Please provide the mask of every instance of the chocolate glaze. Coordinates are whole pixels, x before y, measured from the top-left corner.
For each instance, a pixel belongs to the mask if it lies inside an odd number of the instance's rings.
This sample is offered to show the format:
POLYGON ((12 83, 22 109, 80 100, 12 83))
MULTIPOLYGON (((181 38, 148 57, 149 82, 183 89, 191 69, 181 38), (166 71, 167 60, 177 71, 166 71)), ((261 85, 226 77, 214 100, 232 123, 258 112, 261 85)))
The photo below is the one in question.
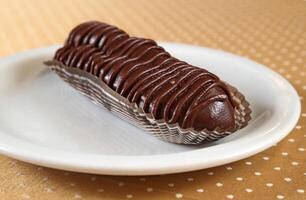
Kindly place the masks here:
POLYGON ((64 46, 56 52, 54 59, 62 63, 67 66, 79 68, 92 74, 99 78, 115 91, 126 98, 131 102, 137 103, 146 113, 151 113, 157 119, 163 119, 168 123, 177 123, 183 128, 193 128, 198 131, 205 129, 215 130, 218 126, 219 130, 228 131, 234 130, 235 126, 234 111, 235 106, 232 100, 227 86, 215 75, 204 69, 190 65, 173 57, 161 47, 156 44, 153 40, 140 38, 131 37, 123 31, 113 26, 99 22, 91 21, 79 25, 72 30, 64 46))

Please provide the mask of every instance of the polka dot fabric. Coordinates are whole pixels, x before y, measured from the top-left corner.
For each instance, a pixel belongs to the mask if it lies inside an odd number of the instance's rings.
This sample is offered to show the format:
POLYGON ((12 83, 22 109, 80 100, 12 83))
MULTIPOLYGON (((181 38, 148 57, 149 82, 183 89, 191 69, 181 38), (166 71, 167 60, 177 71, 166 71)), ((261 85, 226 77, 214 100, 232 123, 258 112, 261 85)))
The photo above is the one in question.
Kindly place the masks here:
POLYGON ((268 66, 288 79, 298 91, 303 107, 301 117, 295 129, 284 140, 267 150, 250 158, 219 167, 187 173, 169 175, 142 177, 123 177, 82 174, 50 169, 24 163, 4 156, 0 156, 0 199, 19 199, 23 200, 40 199, 88 199, 92 200, 105 199, 201 199, 270 199, 291 199, 295 200, 306 199, 306 107, 304 102, 306 97, 306 0, 269 0, 248 1, 206 0, 191 1, 176 0, 162 1, 128 0, 124 1, 78 0, 59 1, 55 0, 43 1, 9 0, 11 1, 0 0, 0 56, 4 56, 27 49, 54 44, 62 43, 70 29, 79 23, 91 19, 103 21, 120 27, 133 35, 151 38, 162 41, 181 42, 225 50, 251 59, 268 66))

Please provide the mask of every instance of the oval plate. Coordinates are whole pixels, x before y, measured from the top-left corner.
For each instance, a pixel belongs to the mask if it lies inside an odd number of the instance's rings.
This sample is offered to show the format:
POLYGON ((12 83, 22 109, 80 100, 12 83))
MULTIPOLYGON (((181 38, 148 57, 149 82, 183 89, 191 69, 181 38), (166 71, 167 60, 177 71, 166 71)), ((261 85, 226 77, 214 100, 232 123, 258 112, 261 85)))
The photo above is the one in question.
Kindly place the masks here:
POLYGON ((242 159, 262 151, 275 144, 287 135, 294 127, 300 115, 300 102, 299 97, 293 87, 282 77, 266 67, 245 58, 221 51, 189 45, 166 43, 161 43, 172 55, 199 67, 203 67, 216 74, 222 79, 235 86, 243 93, 250 102, 253 113, 253 119, 247 127, 219 141, 199 146, 187 146, 167 143, 157 139, 145 132, 131 125, 92 103, 61 80, 43 65, 43 61, 51 59, 58 46, 30 50, 1 59, 0 65, 0 153, 27 162, 48 167, 87 173, 118 175, 148 175, 173 173, 189 171, 213 167, 242 159))

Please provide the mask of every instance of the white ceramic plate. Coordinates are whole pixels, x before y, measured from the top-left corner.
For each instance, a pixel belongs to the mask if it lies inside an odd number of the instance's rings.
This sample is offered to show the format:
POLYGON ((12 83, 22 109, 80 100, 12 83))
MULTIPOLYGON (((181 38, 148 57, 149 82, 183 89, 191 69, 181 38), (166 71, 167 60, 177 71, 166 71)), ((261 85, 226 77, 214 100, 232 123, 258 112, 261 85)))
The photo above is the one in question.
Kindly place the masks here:
POLYGON ((213 167, 248 157, 264 150, 281 140, 293 129, 299 117, 300 111, 300 103, 298 95, 292 86, 283 78, 271 70, 259 64, 244 58, 221 51, 187 45, 167 43, 160 43, 175 56, 197 66, 202 66, 215 73, 223 79, 238 88, 248 98, 253 110, 253 119, 247 127, 223 139, 208 145, 196 146, 186 146, 167 143, 157 139, 145 132, 119 119, 110 113, 97 106, 66 84, 44 66, 42 62, 51 58, 58 46, 31 50, 5 58, 0 61, 0 153, 30 163, 55 168, 81 172, 118 175, 149 175, 182 172, 213 167))

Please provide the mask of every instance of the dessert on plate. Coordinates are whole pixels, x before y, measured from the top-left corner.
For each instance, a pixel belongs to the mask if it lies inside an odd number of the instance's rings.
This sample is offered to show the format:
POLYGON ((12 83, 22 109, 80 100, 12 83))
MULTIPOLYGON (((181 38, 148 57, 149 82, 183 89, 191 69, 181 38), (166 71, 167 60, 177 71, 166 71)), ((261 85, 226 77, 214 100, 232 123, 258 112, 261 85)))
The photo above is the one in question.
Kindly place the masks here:
POLYGON ((226 136, 246 126, 251 118, 251 108, 245 98, 236 88, 221 80, 215 75, 202 68, 194 66, 173 57, 153 40, 128 36, 126 32, 114 26, 95 21, 89 21, 76 26, 70 33, 63 47, 57 50, 53 59, 46 62, 60 77, 93 101, 133 124, 144 129, 159 138, 173 143, 194 144, 199 144, 216 140, 226 136))

